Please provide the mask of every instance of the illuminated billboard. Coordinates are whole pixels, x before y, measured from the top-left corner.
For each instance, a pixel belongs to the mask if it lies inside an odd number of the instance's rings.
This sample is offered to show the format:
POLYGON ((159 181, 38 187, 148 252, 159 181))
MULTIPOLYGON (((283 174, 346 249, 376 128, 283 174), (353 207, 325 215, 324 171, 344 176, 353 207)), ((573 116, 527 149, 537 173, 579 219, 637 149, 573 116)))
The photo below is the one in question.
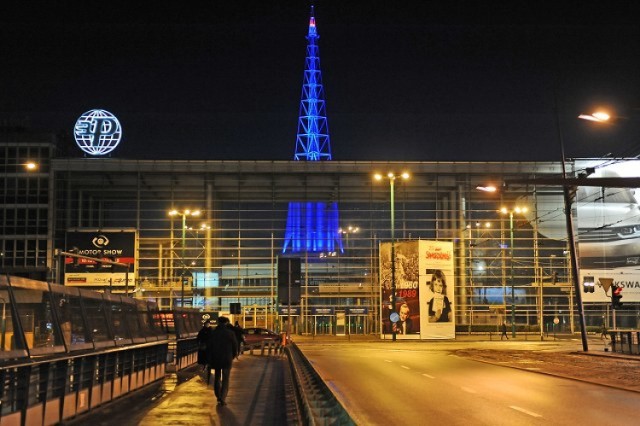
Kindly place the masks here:
POLYGON ((380 243, 380 274, 382 291, 381 310, 384 339, 396 332, 396 339, 455 339, 455 298, 454 285, 455 281, 453 247, 453 242, 420 240, 418 241, 400 241, 395 243, 395 309, 393 309, 392 282, 391 242, 380 243))
POLYGON ((75 124, 74 131, 74 138, 79 148, 87 154, 93 156, 100 156, 108 154, 114 150, 118 145, 122 137, 122 128, 120 123, 116 117, 108 111, 98 109, 94 109, 86 112, 79 117, 75 124))
POLYGON ((89 259, 66 257, 65 262, 64 285, 75 286, 126 286, 126 279, 128 275, 129 285, 133 285, 135 273, 136 231, 130 230, 103 230, 84 230, 70 231, 66 233, 66 251, 92 258, 108 260, 129 265, 128 267, 105 264, 89 259))
MULTIPOLYGON (((608 188, 585 186, 577 187, 573 206, 575 210, 576 236, 581 283, 595 281, 594 292, 584 292, 583 297, 584 302, 610 302, 610 295, 600 283, 600 278, 611 278, 615 284, 624 288, 625 302, 640 301, 640 188, 608 188)), ((566 241, 566 224, 563 212, 564 206, 562 196, 559 191, 554 194, 539 195, 526 197, 526 201, 529 205, 528 220, 536 225, 540 235, 547 238, 566 241)), ((576 160, 576 169, 592 172, 588 178, 637 177, 640 169, 640 161, 612 160, 576 160)))

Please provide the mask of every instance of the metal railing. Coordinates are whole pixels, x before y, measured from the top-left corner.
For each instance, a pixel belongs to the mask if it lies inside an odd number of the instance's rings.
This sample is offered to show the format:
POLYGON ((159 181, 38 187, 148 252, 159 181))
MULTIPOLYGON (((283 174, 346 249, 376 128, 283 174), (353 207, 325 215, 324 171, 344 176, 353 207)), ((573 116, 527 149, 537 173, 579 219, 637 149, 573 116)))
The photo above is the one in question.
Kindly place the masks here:
POLYGON ((611 344, 612 352, 634 355, 640 355, 640 330, 610 330, 609 335, 611 339, 611 344))
POLYGON ((29 359, 3 366, 0 370, 0 424, 21 425, 52 425, 89 411, 113 400, 164 378, 167 353, 167 340, 73 355, 59 356, 39 360, 29 359))

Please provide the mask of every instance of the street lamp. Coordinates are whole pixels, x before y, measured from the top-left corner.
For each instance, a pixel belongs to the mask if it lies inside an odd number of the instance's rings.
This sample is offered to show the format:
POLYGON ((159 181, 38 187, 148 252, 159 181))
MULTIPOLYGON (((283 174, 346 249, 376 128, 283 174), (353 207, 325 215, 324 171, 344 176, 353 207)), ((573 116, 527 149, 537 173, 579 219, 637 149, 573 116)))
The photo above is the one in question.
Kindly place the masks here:
POLYGON ((5 349, 5 345, 6 323, 6 305, 8 302, 4 298, 0 297, 0 299, 2 304, 1 333, 2 333, 0 341, 0 351, 4 351, 5 349))
POLYGON ((349 225, 347 228, 340 228, 339 227, 338 232, 345 236, 346 240, 346 245, 348 249, 349 247, 349 236, 350 234, 354 234, 359 232, 359 227, 357 227, 349 225))
MULTIPOLYGON (((561 154, 562 175, 563 183, 563 194, 565 215, 565 219, 570 255, 571 271, 573 280, 576 303, 578 310, 582 344, 584 352, 588 351, 588 344, 586 330, 586 325, 580 285, 580 281, 577 254, 577 248, 575 238, 572 210, 572 204, 570 188, 567 182, 566 160, 564 143, 557 100, 557 96, 554 90, 554 100, 556 128, 561 154)), ((605 115, 599 114, 600 119, 604 119, 605 115)))
POLYGON ((610 122, 611 118, 610 114, 606 112, 602 111, 597 111, 591 114, 581 114, 577 117, 580 119, 597 122, 600 123, 605 123, 610 122))
POLYGON ((181 307, 184 307, 184 278, 186 265, 185 262, 186 240, 186 217, 191 216, 195 217, 200 215, 200 210, 194 210, 186 209, 181 211, 179 210, 173 209, 168 213, 170 217, 177 216, 181 216, 182 220, 182 235, 181 254, 182 262, 181 285, 181 307))
POLYGON ((514 273, 514 230, 513 217, 514 213, 522 214, 527 212, 527 207, 522 207, 517 206, 512 209, 507 209, 506 207, 502 207, 500 211, 503 214, 509 214, 510 232, 510 270, 511 292, 511 300, 512 304, 511 309, 512 335, 513 339, 516 337, 515 316, 515 296, 514 273))
MULTIPOLYGON (((403 172, 400 176, 396 176, 393 172, 389 172, 385 177, 389 179, 390 187, 390 203, 391 225, 391 296, 391 312, 392 314, 396 313, 396 293, 395 266, 396 262, 395 253, 395 205, 394 201, 395 191, 395 180, 399 177, 406 181, 410 176, 408 172, 403 172)), ((383 175, 376 173, 374 176, 375 180, 380 181, 383 179, 383 175)), ((396 342, 396 333, 392 326, 392 340, 396 342)))

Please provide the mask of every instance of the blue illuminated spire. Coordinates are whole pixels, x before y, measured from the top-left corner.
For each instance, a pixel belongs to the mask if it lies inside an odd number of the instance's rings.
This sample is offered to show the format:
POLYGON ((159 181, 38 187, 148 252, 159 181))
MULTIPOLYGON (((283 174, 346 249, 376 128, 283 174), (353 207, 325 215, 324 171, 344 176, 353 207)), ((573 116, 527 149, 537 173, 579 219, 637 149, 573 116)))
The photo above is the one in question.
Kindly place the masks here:
POLYGON ((320 65, 319 48, 317 44, 319 37, 317 32, 314 14, 314 5, 311 9, 307 38, 308 42, 302 91, 296 143, 295 160, 306 160, 310 161, 331 160, 331 153, 329 132, 325 106, 324 93, 320 65))
MULTIPOLYGON (((312 161, 331 160, 331 155, 329 135, 320 67, 319 50, 316 43, 319 36, 317 32, 314 14, 314 6, 311 10, 308 33, 306 37, 308 41, 297 134, 296 151, 293 159, 312 161)), ((331 255, 344 252, 341 233, 339 229, 339 218, 338 203, 334 201, 290 201, 289 206, 284 245, 282 249, 282 253, 316 252, 331 255)))

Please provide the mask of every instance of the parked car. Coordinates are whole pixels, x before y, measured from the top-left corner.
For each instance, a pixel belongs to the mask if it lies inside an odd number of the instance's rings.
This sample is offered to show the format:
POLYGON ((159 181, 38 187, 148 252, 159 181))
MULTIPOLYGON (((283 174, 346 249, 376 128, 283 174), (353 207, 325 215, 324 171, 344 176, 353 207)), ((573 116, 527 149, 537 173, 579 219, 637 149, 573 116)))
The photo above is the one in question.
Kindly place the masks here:
POLYGON ((244 341, 245 346, 251 346, 249 345, 259 344, 263 341, 269 342, 272 341, 276 343, 280 341, 280 335, 276 333, 271 330, 264 328, 254 327, 244 329, 244 341))

